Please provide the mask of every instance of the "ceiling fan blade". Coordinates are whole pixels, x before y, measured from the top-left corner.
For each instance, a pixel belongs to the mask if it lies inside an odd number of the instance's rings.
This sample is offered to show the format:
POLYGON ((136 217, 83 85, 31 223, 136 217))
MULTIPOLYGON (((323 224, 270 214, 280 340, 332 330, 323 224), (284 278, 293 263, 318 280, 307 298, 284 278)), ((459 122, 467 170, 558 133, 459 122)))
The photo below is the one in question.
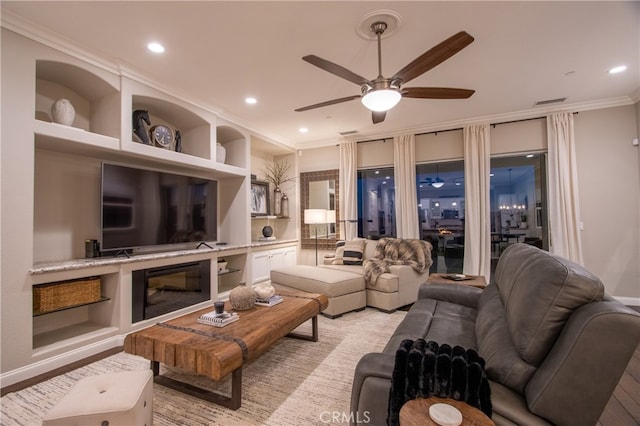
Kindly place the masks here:
POLYGON ((347 80, 353 83, 360 85, 364 84, 369 82, 369 80, 361 76, 356 74, 349 70, 341 66, 329 61, 314 55, 306 55, 302 59, 322 69, 339 77, 347 80))
POLYGON ((373 124, 377 124, 382 122, 385 120, 386 116, 386 111, 372 111, 372 120, 373 124))
POLYGON ((461 31, 425 52, 395 74, 391 79, 400 79, 402 83, 406 83, 438 65, 460 51, 474 41, 474 38, 464 31, 461 31))
POLYGON ((340 103, 345 102, 356 99, 361 97, 361 95, 352 95, 354 96, 342 97, 344 98, 335 99, 319 103, 307 106, 301 108, 295 109, 296 112, 300 112, 331 105, 340 103))
POLYGON ((454 88, 436 87, 414 87, 410 88, 404 88, 402 91, 402 96, 408 98, 444 99, 464 99, 468 98, 474 94, 476 90, 454 88))

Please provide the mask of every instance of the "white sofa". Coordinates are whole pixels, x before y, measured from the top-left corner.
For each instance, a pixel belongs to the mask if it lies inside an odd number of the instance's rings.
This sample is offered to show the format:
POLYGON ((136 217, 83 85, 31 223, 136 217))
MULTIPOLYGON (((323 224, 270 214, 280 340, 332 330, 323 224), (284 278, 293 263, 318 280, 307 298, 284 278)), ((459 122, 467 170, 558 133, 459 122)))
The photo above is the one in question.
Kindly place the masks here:
MULTIPOLYGON (((329 298, 329 307, 322 313, 332 318, 339 316, 346 312, 361 309, 368 306, 390 313, 417 300, 418 290, 421 284, 427 281, 431 259, 430 253, 431 245, 425 241, 420 241, 428 255, 422 272, 418 272, 408 265, 389 265, 389 272, 382 273, 373 283, 365 280, 365 269, 362 264, 341 264, 343 249, 337 248, 337 254, 325 256, 323 265, 316 266, 298 265, 276 269, 271 272, 271 280, 273 284, 305 291, 326 294, 329 298)), ((361 259, 351 259, 358 263, 375 257, 378 240, 357 239, 346 243, 350 247, 361 245, 362 254, 361 259)))
MULTIPOLYGON (((429 257, 422 273, 417 272, 409 265, 389 265, 389 271, 380 275, 374 284, 365 280, 366 298, 367 306, 373 307, 385 312, 392 312, 399 308, 410 304, 416 301, 420 285, 426 281, 429 275, 429 268, 432 262, 430 255, 431 245, 426 241, 422 241, 423 244, 428 245, 429 257)), ((337 258, 328 254, 324 259, 324 264, 320 267, 346 271, 364 276, 365 272, 363 265, 333 264, 337 258)), ((374 258, 379 240, 355 239, 364 243, 363 260, 374 258)))

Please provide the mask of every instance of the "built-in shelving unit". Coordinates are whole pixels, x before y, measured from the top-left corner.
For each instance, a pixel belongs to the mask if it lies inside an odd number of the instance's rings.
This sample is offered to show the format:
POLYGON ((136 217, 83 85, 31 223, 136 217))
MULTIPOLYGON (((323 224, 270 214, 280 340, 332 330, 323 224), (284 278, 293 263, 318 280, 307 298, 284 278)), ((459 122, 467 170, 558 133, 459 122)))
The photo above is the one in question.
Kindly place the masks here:
MULTIPOLYGON (((2 62, 3 88, 3 171, 14 178, 10 190, 3 189, 3 200, 15 210, 3 212, 3 221, 10 224, 3 232, 3 241, 12 241, 12 249, 3 252, 3 278, 2 323, 12 325, 3 329, 3 338, 11 339, 11 350, 2 350, 4 384, 11 384, 121 344, 123 336, 134 330, 205 305, 208 301, 172 314, 133 324, 131 320, 131 292, 132 272, 136 269, 162 267, 185 262, 209 260, 214 264, 222 256, 228 261, 228 273, 211 274, 211 299, 225 299, 234 286, 251 283, 252 253, 268 251, 277 260, 286 252, 294 254, 297 246, 295 219, 266 218, 284 228, 277 242, 255 242, 253 229, 264 219, 250 219, 249 199, 251 175, 253 171, 252 133, 204 108, 108 64, 69 49, 58 48, 2 28, 3 55, 13 60, 2 62), (132 257, 84 259, 84 239, 100 239, 100 200, 101 168, 104 161, 165 170, 169 172, 199 176, 217 181, 218 241, 226 244, 197 249, 181 247, 171 251, 137 253, 132 257), (91 276, 101 277, 101 298, 97 302, 71 306, 42 314, 33 315, 33 286, 91 276), (142 144, 133 135, 132 113, 138 109, 148 110, 152 124, 162 124, 181 131, 183 151, 142 144), (75 119, 70 126, 52 123, 50 106, 59 98, 69 99, 75 110, 75 119), (218 143, 225 150, 225 159, 218 158, 218 143)), ((267 156, 286 155, 295 161, 295 151, 280 148, 267 156)), ((286 190, 293 204, 296 200, 294 186, 286 190)))
POLYGON ((19 179, 21 197, 32 200, 32 207, 22 210, 25 217, 22 229, 34 229, 25 236, 32 252, 20 271, 13 271, 12 275, 26 277, 31 286, 10 288, 3 284, 3 297, 12 297, 24 314, 11 314, 25 336, 16 338, 11 356, 2 356, 10 369, 85 349, 97 344, 95 351, 109 339, 117 346, 117 339, 135 328, 131 321, 131 271, 136 268, 176 264, 185 261, 210 259, 214 263, 219 256, 229 257, 229 272, 211 277, 211 298, 215 299, 229 287, 246 281, 248 248, 251 241, 248 205, 250 149, 248 131, 224 120, 199 106, 95 61, 55 49, 3 29, 3 50, 19 52, 20 64, 2 65, 3 81, 15 88, 21 99, 33 99, 35 102, 17 102, 10 119, 3 113, 3 125, 13 137, 6 147, 24 167, 32 167, 24 173, 32 179, 19 179), (200 176, 217 181, 218 239, 228 244, 222 248, 195 250, 174 249, 163 253, 152 253, 120 259, 110 258, 84 259, 84 239, 100 237, 100 205, 101 165, 103 161, 162 169, 170 172, 200 176), (101 299, 36 313, 32 309, 32 286, 95 275, 101 276, 101 299), (140 143, 133 135, 132 112, 139 109, 148 110, 151 125, 163 124, 181 132, 181 151, 140 143), (53 123, 50 106, 59 98, 68 99, 74 107, 75 117, 71 126, 53 123), (219 142, 227 150, 224 162, 217 158, 216 147, 219 142))

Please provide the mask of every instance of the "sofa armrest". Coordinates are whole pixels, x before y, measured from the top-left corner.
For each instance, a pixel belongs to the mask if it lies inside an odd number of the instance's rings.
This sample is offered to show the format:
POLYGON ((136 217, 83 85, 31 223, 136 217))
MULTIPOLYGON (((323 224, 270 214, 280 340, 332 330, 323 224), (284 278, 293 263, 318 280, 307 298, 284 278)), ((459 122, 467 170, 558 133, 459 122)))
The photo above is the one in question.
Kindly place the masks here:
POLYGON ((335 258, 335 254, 325 254, 323 258, 323 264, 326 265, 331 265, 333 261, 335 258))
POLYGON ((418 283, 416 284, 421 284, 426 281, 429 275, 428 271, 421 273, 416 272, 411 266, 407 265, 389 265, 389 273, 393 274, 399 277, 399 281, 414 281, 418 283))
POLYGON ((391 380, 395 363, 395 355, 379 353, 368 353, 363 356, 358 363, 355 370, 351 398, 351 425, 366 423, 374 425, 385 425, 387 420, 389 397, 391 385, 391 380))
POLYGON ((483 291, 483 289, 461 284, 449 284, 425 283, 420 286, 418 297, 420 299, 434 299, 457 304, 466 306, 477 309, 478 301, 483 291))

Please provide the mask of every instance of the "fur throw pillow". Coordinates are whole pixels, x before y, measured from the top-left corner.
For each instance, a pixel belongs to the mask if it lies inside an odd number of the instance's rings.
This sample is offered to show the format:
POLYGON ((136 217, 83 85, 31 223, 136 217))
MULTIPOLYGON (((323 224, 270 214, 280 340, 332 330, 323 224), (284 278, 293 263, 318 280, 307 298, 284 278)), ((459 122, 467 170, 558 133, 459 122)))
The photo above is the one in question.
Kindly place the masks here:
POLYGON ((474 350, 446 344, 439 345, 435 342, 422 339, 412 340, 407 339, 402 342, 396 354, 389 399, 389 407, 387 425, 398 426, 400 409, 407 401, 420 397, 427 398, 433 396, 444 398, 452 398, 466 403, 483 411, 490 418, 492 414, 489 383, 484 370, 485 360, 474 350))

